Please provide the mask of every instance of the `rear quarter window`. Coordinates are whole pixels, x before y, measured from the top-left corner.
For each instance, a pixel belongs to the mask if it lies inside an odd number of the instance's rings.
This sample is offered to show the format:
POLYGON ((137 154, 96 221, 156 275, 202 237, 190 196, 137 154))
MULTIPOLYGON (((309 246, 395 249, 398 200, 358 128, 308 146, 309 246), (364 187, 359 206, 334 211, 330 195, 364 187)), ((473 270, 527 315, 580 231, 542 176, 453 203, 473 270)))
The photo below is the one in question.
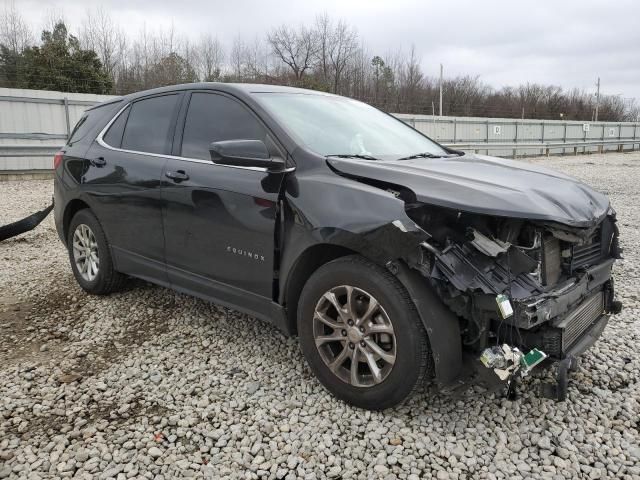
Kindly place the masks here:
POLYGON ((107 144, 112 147, 119 148, 121 147, 124 130, 130 110, 128 106, 117 118, 111 125, 106 133, 103 137, 103 141, 107 144))
POLYGON ((71 145, 79 140, 86 135, 89 129, 89 126, 87 122, 89 115, 88 113, 84 113, 78 121, 73 129, 67 142, 68 145, 71 145))
MULTIPOLYGON (((92 108, 84 112, 72 130, 66 144, 72 146, 82 140, 91 132, 102 123, 103 120, 106 124, 105 116, 114 113, 114 111, 117 107, 117 103, 110 102, 92 108)), ((90 138, 93 140, 94 136, 90 138)))

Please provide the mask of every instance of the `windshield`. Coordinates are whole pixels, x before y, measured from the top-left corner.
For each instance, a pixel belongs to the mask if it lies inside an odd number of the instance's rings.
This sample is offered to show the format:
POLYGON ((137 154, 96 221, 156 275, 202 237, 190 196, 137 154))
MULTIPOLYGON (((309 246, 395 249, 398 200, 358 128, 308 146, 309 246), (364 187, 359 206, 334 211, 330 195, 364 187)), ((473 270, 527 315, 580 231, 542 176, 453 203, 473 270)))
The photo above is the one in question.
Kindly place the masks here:
POLYGON ((316 153, 324 156, 335 155, 352 155, 380 159, 397 159, 418 154, 431 154, 437 156, 447 156, 448 152, 438 145, 400 121, 364 103, 343 97, 317 94, 277 93, 256 93, 258 100, 297 140, 316 153))

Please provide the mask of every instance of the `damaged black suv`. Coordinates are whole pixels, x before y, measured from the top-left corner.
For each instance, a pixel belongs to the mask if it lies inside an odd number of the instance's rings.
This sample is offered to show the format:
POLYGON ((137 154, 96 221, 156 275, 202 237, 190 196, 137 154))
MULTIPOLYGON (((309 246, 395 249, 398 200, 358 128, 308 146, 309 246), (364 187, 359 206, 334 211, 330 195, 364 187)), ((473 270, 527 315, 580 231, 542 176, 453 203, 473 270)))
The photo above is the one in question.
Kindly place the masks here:
POLYGON ((610 270, 619 253, 615 213, 606 197, 571 177, 526 163, 463 153, 445 148, 399 120, 365 104, 335 95, 286 87, 205 83, 167 87, 133 94, 92 107, 81 118, 66 146, 55 157, 55 214, 57 231, 68 249, 72 270, 81 287, 92 294, 107 294, 119 288, 127 274, 228 306, 273 323, 286 334, 297 334, 308 365, 325 387, 338 397, 362 408, 383 409, 400 403, 430 379, 447 391, 490 376, 508 384, 544 359, 564 361, 585 351, 603 331, 610 313, 618 312, 610 270))

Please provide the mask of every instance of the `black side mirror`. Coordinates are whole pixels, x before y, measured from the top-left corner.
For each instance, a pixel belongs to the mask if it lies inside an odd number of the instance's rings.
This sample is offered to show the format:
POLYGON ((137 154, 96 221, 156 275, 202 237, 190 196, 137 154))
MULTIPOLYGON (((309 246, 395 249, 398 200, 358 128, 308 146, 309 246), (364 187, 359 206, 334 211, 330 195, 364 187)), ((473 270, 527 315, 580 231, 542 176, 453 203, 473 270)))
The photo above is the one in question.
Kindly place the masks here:
POLYGON ((260 140, 226 140, 211 143, 209 147, 212 162, 222 165, 245 167, 254 167, 265 168, 271 171, 280 171, 284 169, 285 165, 284 159, 276 157, 271 157, 265 144, 260 140))

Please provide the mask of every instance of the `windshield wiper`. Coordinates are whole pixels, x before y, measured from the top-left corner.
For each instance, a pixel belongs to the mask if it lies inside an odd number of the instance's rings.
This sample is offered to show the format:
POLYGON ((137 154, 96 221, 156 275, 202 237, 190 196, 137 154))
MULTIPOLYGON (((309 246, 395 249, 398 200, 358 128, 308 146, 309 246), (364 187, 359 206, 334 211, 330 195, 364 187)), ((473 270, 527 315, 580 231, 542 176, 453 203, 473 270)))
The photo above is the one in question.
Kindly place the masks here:
POLYGON ((349 158, 355 158, 369 160, 380 160, 377 158, 369 155, 363 154, 329 154, 331 155, 326 155, 326 157, 349 158))
POLYGON ((397 160, 410 160, 420 158, 448 158, 452 156, 458 156, 456 155, 447 154, 443 155, 438 155, 428 152, 423 152, 400 158, 397 160))

